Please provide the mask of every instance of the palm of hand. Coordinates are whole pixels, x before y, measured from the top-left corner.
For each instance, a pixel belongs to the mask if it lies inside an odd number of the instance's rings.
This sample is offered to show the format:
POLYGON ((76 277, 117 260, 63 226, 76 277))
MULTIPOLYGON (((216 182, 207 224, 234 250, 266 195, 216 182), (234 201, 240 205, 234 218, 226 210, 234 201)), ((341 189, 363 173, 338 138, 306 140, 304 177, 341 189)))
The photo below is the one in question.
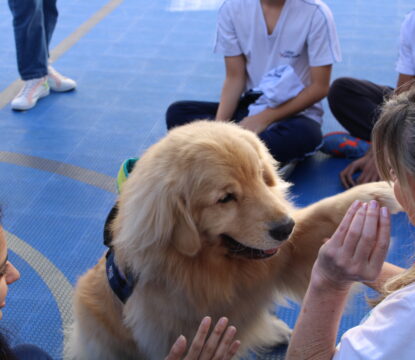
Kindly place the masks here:
POLYGON ((375 280, 379 273, 385 258, 389 243, 390 220, 386 208, 379 209, 378 204, 373 200, 369 205, 358 202, 354 203, 350 208, 336 231, 331 238, 321 247, 315 264, 313 270, 313 276, 318 278, 321 283, 328 287, 340 289, 348 288, 355 281, 371 281, 375 280))

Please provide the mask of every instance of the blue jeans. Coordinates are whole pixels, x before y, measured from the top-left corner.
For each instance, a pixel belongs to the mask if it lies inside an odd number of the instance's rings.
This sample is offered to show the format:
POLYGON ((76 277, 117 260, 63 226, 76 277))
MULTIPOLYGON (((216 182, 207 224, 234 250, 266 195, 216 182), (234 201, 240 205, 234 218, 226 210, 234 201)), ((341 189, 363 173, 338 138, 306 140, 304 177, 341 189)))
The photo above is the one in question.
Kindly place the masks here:
POLYGON ((8 0, 9 6, 13 16, 13 24, 16 48, 17 61, 19 73, 23 80, 28 80, 42 77, 48 74, 49 45, 58 17, 58 11, 56 5, 57 0, 8 0))
MULTIPOLYGON (((322 137, 321 126, 315 121, 303 115, 295 115, 291 117, 271 124, 268 128, 258 135, 268 148, 273 157, 281 163, 286 163, 295 160, 302 160, 307 156, 312 154, 322 145, 322 137)), ((194 121, 198 119, 214 119, 218 108, 219 103, 213 102, 189 101, 180 101, 170 105, 166 113, 166 123, 168 129, 194 121)), ((238 122, 248 115, 248 106, 256 99, 247 99, 242 97, 232 118, 238 122)))

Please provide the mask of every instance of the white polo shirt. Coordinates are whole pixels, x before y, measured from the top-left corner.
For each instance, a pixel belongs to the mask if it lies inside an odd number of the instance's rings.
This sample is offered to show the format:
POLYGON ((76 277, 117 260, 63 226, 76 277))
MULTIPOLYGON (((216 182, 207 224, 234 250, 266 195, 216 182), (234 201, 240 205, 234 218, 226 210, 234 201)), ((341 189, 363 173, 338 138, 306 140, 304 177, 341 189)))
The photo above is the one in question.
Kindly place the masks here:
POLYGON ((402 74, 415 76, 415 10, 406 15, 405 19, 401 27, 400 40, 399 52, 399 56, 396 67, 396 71, 402 74))
MULTIPOLYGON (((276 25, 272 33, 268 34, 265 20, 261 5, 259 0, 225 0, 219 11, 217 29, 217 35, 214 51, 225 56, 235 56, 243 54, 247 60, 246 68, 248 76, 246 90, 256 87, 267 72, 280 65, 291 65, 306 88, 311 83, 310 74, 310 67, 327 65, 332 64, 341 60, 340 48, 332 13, 325 3, 319 0, 286 0, 276 25)), ((323 111, 320 103, 316 103, 301 113, 321 123, 323 111)))
POLYGON ((344 333, 335 353, 333 360, 411 360, 415 359, 415 343, 414 339, 415 329, 415 282, 390 295, 374 308, 368 317, 360 325, 353 328, 344 333))

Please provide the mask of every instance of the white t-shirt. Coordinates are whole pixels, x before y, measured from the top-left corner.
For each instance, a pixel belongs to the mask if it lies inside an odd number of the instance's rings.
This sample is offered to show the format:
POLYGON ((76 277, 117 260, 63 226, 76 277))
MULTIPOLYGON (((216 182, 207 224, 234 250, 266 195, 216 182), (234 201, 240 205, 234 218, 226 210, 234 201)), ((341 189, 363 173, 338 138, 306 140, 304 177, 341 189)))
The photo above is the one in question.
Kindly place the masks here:
POLYGON ((399 52, 399 56, 396 67, 396 71, 402 74, 409 75, 415 75, 415 10, 406 15, 405 19, 401 27, 400 40, 399 52))
MULTIPOLYGON (((216 41, 214 51, 225 56, 237 56, 243 54, 246 59, 246 68, 248 76, 246 90, 256 87, 267 72, 280 65, 291 65, 306 88, 311 83, 310 74, 310 67, 327 65, 332 64, 341 60, 340 48, 332 13, 325 3, 319 0, 286 0, 276 25, 272 33, 268 34, 265 20, 261 5, 259 0, 225 0, 219 11, 216 41)), ((321 123, 323 111, 320 103, 316 103, 301 113, 321 123)))
POLYGON ((342 337, 333 360, 400 360, 411 360, 415 359, 415 282, 388 296, 385 300, 375 307, 365 321, 361 324, 347 331, 342 337))

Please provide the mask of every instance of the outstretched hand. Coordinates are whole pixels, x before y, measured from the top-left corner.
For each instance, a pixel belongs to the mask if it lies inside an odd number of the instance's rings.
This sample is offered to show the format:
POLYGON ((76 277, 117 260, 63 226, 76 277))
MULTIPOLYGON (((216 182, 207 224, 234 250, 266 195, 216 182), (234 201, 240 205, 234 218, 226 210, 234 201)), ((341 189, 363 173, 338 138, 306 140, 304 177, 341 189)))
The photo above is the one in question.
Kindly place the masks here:
POLYGON ((239 349, 240 343, 238 340, 234 340, 236 333, 236 328, 232 326, 228 326, 228 319, 224 317, 219 320, 209 337, 207 337, 211 324, 211 317, 205 317, 202 321, 189 349, 185 357, 184 356, 187 346, 186 338, 182 335, 175 342, 165 360, 229 360, 233 358, 239 349))
POLYGON ((380 179, 375 163, 375 160, 371 148, 366 155, 354 161, 347 166, 340 174, 340 178, 342 183, 345 188, 349 188, 353 186, 370 182, 379 181, 380 179), (354 175, 361 170, 361 173, 355 181, 354 175))
POLYGON ((327 286, 341 290, 348 289, 354 281, 374 281, 380 272, 386 256, 390 240, 390 219, 388 211, 385 207, 380 208, 376 201, 372 200, 369 204, 356 201, 349 209, 333 236, 321 247, 313 269, 312 277, 314 281, 321 285, 327 286))

